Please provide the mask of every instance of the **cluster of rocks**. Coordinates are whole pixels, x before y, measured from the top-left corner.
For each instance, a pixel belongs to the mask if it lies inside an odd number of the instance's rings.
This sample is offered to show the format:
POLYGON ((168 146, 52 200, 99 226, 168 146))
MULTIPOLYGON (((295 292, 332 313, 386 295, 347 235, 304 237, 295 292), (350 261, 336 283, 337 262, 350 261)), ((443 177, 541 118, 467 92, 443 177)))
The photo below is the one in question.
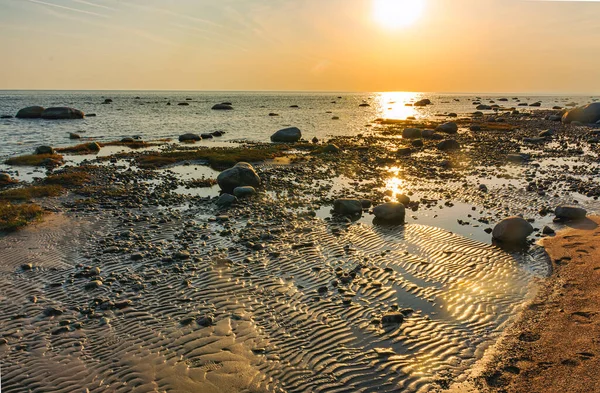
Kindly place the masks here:
POLYGON ((32 106, 21 109, 17 112, 16 117, 22 119, 29 119, 40 118, 49 120, 72 119, 83 119, 85 116, 83 112, 79 110, 73 108, 67 107, 54 107, 46 108, 39 106, 32 106))
POLYGON ((200 141, 204 139, 211 139, 214 137, 219 137, 221 136, 226 132, 222 131, 212 131, 214 132, 197 134, 193 133, 188 133, 180 135, 178 139, 179 139, 180 142, 191 142, 200 141))
MULTIPOLYGON (((399 224, 404 223, 405 215, 405 204, 398 202, 387 202, 374 207, 372 212, 376 220, 382 223, 399 224)), ((348 198, 335 199, 333 206, 333 212, 341 216, 350 216, 350 217, 362 215, 363 211, 369 209, 372 203, 370 200, 363 200, 348 198)))

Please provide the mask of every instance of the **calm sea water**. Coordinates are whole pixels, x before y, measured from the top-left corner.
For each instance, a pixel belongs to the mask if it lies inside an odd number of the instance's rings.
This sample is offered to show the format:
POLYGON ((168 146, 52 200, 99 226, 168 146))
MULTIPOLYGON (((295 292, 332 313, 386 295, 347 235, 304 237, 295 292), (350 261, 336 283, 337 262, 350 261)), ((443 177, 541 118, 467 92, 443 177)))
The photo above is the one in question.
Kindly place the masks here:
MULTIPOLYGON (((285 126, 298 126, 302 131, 305 138, 358 134, 368 129, 367 125, 378 117, 401 119, 411 116, 418 118, 429 117, 452 112, 466 114, 474 111, 473 101, 479 96, 483 104, 492 101, 509 106, 517 106, 517 101, 530 103, 541 101, 541 109, 573 102, 583 103, 592 101, 594 97, 552 96, 499 96, 457 95, 422 93, 282 93, 226 92, 118 91, 0 91, 0 115, 15 115, 19 109, 32 105, 49 106, 70 106, 98 116, 78 120, 50 121, 46 120, 0 119, 0 158, 31 152, 39 145, 44 144, 58 147, 74 144, 67 136, 72 132, 87 138, 108 141, 138 135, 147 140, 162 138, 176 138, 181 134, 190 132, 198 133, 222 130, 227 133, 220 141, 242 140, 267 141, 272 133, 285 126), (231 111, 211 111, 212 104, 230 101, 235 109, 231 111), (422 98, 430 98, 434 104, 427 107, 412 107, 406 105, 422 98), (113 99, 113 104, 102 104, 106 98, 113 99), (500 97, 507 97, 509 102, 497 102, 500 97), (358 107, 364 102, 369 103, 370 107, 358 107), (185 101, 189 106, 178 106, 185 101), (268 116, 275 112, 280 116, 268 116)), ((202 141, 205 145, 215 144, 215 141, 202 141)))

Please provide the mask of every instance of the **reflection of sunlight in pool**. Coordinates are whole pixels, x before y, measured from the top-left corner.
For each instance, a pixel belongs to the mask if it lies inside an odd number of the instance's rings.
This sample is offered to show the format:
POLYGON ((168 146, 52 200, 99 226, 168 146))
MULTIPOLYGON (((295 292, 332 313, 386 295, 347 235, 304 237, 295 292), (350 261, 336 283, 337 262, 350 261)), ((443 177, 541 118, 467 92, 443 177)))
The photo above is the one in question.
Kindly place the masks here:
POLYGON ((419 117, 416 108, 412 106, 405 106, 406 103, 412 103, 419 100, 421 95, 420 93, 400 92, 383 92, 377 97, 377 101, 379 108, 379 117, 387 119, 399 119, 403 120, 410 116, 419 117))
POLYGON ((392 175, 393 176, 386 180, 386 190, 392 192, 391 198, 395 199, 399 195, 406 193, 406 181, 401 178, 400 168, 396 167, 389 168, 389 170, 392 175))

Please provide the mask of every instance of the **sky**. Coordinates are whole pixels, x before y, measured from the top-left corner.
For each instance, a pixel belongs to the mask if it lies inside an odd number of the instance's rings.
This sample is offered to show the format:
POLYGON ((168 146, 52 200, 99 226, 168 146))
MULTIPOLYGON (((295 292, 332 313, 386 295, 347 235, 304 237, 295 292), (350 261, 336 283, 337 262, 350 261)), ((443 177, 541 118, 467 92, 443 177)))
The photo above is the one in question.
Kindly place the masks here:
POLYGON ((478 0, 69 0, 0 0, 0 89, 180 90, 377 91, 600 94, 600 1, 478 0))

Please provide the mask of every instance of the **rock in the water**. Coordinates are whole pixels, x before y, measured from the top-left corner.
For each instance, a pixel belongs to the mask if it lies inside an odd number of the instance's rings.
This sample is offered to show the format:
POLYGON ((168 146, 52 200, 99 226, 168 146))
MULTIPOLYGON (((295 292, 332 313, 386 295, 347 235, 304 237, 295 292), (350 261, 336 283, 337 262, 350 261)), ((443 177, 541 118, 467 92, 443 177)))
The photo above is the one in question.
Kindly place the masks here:
POLYGON ((357 199, 341 198, 343 199, 336 199, 334 202, 334 212, 341 215, 347 215, 351 216, 359 214, 362 214, 363 207, 361 201, 357 199))
POLYGON ((583 208, 575 206, 561 205, 555 209, 555 214, 557 218, 564 220, 578 220, 583 219, 587 216, 587 211, 583 208))
POLYGON ((449 122, 442 124, 437 127, 436 130, 437 131, 443 132, 449 134, 454 134, 458 132, 458 126, 456 123, 452 122, 449 122))
POLYGON ((448 151, 459 150, 461 147, 459 143, 455 140, 451 139, 447 139, 440 142, 437 146, 438 149, 444 151, 448 151))
POLYGON ((416 128, 405 128, 402 133, 402 137, 408 139, 418 139, 422 137, 422 133, 420 129, 416 128))
POLYGON ((81 111, 73 108, 67 107, 52 107, 44 110, 41 115, 43 119, 51 120, 70 119, 83 119, 85 114, 81 111))
POLYGON ((79 139, 82 137, 78 134, 74 133, 69 133, 69 138, 72 139, 79 139))
POLYGON ((121 139, 121 142, 124 143, 134 143, 135 141, 135 139, 131 137, 125 137, 121 139))
POLYGON ((292 127, 288 128, 282 129, 273 134, 270 138, 272 142, 276 142, 289 143, 297 142, 301 139, 302 135, 301 130, 296 127, 292 127))
POLYGON ((233 107, 228 103, 220 103, 222 104, 217 104, 212 107, 211 109, 214 110, 233 110, 233 107))
POLYGON ((503 219, 495 226, 492 232, 493 238, 499 241, 507 243, 523 243, 526 239, 533 231, 532 225, 522 217, 514 216, 503 219))
POLYGON ((261 181, 258 175, 250 163, 240 162, 233 167, 224 171, 217 177, 217 181, 221 189, 225 192, 232 192, 237 187, 245 186, 260 187, 261 181))
POLYGON ((256 192, 255 188, 251 186, 243 186, 239 187, 236 187, 233 191, 233 195, 238 198, 241 198, 254 195, 256 192))
POLYGON ((431 101, 428 99, 423 99, 414 103, 413 106, 419 107, 426 106, 431 104, 431 101))
POLYGON ((109 104, 113 102, 113 100, 109 98, 108 98, 104 100, 103 104, 109 104))
POLYGON ((567 124, 572 122, 577 121, 584 124, 595 123, 600 120, 600 102, 596 102, 583 106, 577 107, 565 113, 562 118, 562 122, 567 124))
POLYGON ((202 139, 212 139, 213 137, 214 136, 210 133, 202 133, 201 136, 202 139))
POLYGON ((542 233, 546 235, 551 235, 555 234, 555 230, 548 226, 544 226, 542 230, 542 233))
POLYGON ((35 154, 39 155, 48 154, 55 154, 55 150, 50 146, 45 146, 46 145, 42 146, 36 147, 35 154))
POLYGON ((191 133, 187 133, 179 136, 179 141, 182 142, 198 141, 202 140, 202 137, 199 135, 191 133))
POLYGON ((217 206, 222 207, 228 207, 230 206, 237 201, 237 198, 233 195, 226 193, 225 193, 221 195, 217 201, 217 206))
POLYGON ((45 109, 44 107, 36 106, 30 106, 32 107, 27 107, 20 110, 18 112, 16 115, 17 118, 41 118, 43 113, 45 109))
POLYGON ((378 220, 395 223, 400 223, 404 222, 405 214, 405 206, 401 203, 392 202, 388 202, 377 206, 373 209, 373 213, 378 220))

